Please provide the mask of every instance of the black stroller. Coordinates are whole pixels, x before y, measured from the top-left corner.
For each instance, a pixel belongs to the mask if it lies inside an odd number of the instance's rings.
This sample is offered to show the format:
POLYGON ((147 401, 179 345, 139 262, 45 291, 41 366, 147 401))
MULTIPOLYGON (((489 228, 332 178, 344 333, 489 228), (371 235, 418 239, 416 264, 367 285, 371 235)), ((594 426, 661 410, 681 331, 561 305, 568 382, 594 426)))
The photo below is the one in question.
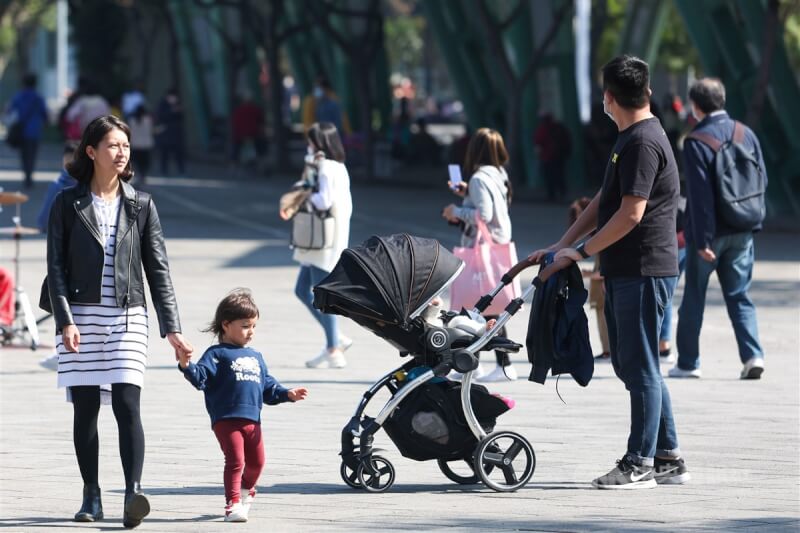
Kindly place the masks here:
MULTIPOLYGON (((483 483, 497 491, 515 491, 527 483, 536 468, 533 446, 521 435, 510 431, 493 431, 496 416, 508 409, 503 402, 480 386, 472 384, 472 373, 478 366, 477 352, 492 350, 516 352, 523 346, 496 335, 535 288, 530 286, 521 297, 510 303, 489 331, 468 327, 484 320, 479 314, 488 307, 494 297, 522 270, 533 264, 523 260, 503 277, 501 283, 489 294, 482 297, 472 310, 442 312, 435 322, 423 316, 430 303, 454 281, 463 268, 463 263, 435 240, 399 234, 386 237, 373 236, 359 246, 345 250, 331 274, 314 288, 314 305, 322 311, 348 317, 398 348, 401 356, 411 356, 411 360, 383 376, 365 392, 353 416, 342 431, 341 476, 348 486, 382 493, 394 484, 395 468, 386 458, 374 454, 373 443, 375 434, 382 426, 404 456, 417 460, 437 460, 439 467, 449 479, 462 484, 483 483), (374 418, 363 414, 370 399, 385 385, 392 397, 374 418), (443 378, 453 369, 464 374, 461 383, 443 378)), ((539 276, 543 281, 549 273, 546 268, 539 276)))

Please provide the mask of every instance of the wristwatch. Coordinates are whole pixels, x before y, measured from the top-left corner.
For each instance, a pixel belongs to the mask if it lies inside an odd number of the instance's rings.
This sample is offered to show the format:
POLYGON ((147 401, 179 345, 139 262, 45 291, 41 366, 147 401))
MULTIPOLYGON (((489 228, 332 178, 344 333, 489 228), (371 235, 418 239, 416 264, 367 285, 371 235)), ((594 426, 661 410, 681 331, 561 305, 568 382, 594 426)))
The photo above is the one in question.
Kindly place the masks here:
POLYGON ((585 242, 583 242, 574 249, 585 259, 587 259, 591 257, 585 250, 585 242))

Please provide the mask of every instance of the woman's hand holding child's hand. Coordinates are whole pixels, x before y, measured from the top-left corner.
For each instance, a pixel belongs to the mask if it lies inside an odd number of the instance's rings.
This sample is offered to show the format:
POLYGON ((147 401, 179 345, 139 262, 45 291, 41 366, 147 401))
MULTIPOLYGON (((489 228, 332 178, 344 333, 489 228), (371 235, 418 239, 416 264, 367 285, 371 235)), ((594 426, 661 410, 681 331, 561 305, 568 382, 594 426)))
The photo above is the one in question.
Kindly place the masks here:
POLYGON ((192 356, 192 352, 188 352, 184 351, 185 352, 182 352, 178 355, 179 365, 181 369, 186 369, 190 361, 192 356))
POLYGON ((303 387, 294 388, 289 390, 288 395, 289 400, 293 402, 299 401, 305 399, 308 393, 307 389, 303 387))

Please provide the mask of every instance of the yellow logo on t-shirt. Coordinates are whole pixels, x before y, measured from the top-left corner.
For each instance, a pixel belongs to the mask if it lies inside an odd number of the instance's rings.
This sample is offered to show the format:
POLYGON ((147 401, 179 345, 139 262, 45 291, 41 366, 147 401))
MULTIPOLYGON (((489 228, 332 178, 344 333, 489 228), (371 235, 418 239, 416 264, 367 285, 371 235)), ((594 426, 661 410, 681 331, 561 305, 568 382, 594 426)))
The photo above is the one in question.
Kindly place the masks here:
POLYGON ((618 154, 617 153, 613 153, 611 160, 612 163, 616 163, 618 158, 618 154))

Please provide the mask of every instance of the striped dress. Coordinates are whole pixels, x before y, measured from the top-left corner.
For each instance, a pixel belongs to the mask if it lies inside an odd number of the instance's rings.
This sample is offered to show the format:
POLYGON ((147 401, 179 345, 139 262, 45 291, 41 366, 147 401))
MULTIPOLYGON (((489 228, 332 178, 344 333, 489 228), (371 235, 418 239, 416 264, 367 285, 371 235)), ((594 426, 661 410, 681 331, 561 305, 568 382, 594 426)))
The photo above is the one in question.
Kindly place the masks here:
POLYGON ((111 396, 105 393, 109 391, 112 383, 128 383, 143 386, 148 338, 148 321, 145 306, 131 307, 127 310, 116 305, 114 278, 114 265, 116 225, 120 209, 120 197, 109 203, 92 194, 94 211, 105 246, 105 260, 100 303, 94 305, 70 304, 72 315, 80 334, 79 353, 66 351, 61 335, 56 336, 57 351, 59 355, 58 374, 58 387, 67 387, 67 399, 70 401, 69 386, 101 386, 103 403, 107 403, 111 396))

